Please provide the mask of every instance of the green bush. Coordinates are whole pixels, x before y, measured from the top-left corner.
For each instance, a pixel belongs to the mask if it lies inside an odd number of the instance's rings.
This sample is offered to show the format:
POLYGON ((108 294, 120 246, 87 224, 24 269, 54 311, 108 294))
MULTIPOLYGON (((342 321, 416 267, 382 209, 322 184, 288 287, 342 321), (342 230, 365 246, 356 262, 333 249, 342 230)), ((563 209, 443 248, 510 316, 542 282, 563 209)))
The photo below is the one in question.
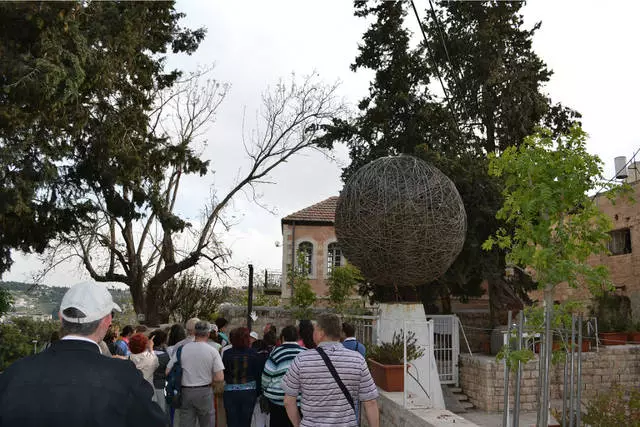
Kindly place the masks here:
POLYGON ((43 344, 49 341, 52 332, 59 329, 59 323, 51 321, 35 321, 29 318, 13 318, 12 323, 0 324, 0 371, 4 370, 12 363, 21 358, 33 353, 34 346, 32 340, 38 340, 37 347, 41 348, 43 344))
POLYGON ((599 395, 598 397, 587 404, 587 411, 583 418, 584 424, 593 427, 632 426, 640 426, 640 388, 636 387, 626 389, 620 385, 614 384, 609 390, 599 395))
MULTIPOLYGON (((403 339, 404 331, 401 329, 398 334, 395 331, 391 342, 384 342, 378 346, 374 346, 368 349, 368 357, 379 363, 387 365, 399 365, 403 364, 404 358, 404 346, 403 339)), ((417 344, 417 340, 414 331, 407 332, 407 342, 406 346, 407 356, 407 362, 421 358, 424 354, 424 349, 417 344)))

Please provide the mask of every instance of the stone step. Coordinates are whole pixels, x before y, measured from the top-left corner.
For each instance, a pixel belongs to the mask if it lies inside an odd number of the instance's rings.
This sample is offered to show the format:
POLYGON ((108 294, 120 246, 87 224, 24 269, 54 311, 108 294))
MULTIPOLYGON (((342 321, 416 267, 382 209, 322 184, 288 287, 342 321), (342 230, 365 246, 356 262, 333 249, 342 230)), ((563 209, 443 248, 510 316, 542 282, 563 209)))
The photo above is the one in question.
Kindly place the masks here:
POLYGON ((474 406, 471 402, 465 401, 461 401, 460 404, 465 410, 472 409, 474 408, 474 406))
POLYGON ((467 395, 463 394, 454 394, 459 401, 468 401, 469 399, 467 395))
POLYGON ((462 393, 462 389, 459 387, 454 387, 450 386, 449 389, 450 389, 452 393, 456 394, 457 393, 462 393))

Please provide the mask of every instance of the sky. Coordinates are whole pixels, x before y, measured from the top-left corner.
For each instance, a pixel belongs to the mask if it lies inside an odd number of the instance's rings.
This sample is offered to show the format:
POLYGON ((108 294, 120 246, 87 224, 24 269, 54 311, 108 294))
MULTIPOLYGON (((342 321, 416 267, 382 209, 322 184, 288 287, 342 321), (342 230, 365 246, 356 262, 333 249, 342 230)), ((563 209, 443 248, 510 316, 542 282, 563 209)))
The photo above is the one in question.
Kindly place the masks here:
MULTIPOLYGON (((210 160, 213 173, 204 178, 192 178, 186 182, 177 204, 179 212, 193 220, 197 219, 212 189, 222 195, 232 187, 236 178, 249 164, 242 147, 243 115, 253 118, 260 107, 262 93, 283 78, 288 80, 293 72, 298 78, 316 71, 328 84, 340 80, 339 94, 352 108, 366 93, 372 74, 368 72, 351 73, 349 66, 354 60, 366 22, 354 16, 351 0, 290 0, 268 1, 178 0, 177 9, 185 14, 184 27, 206 27, 207 35, 196 54, 171 58, 168 65, 188 71, 214 64, 212 77, 230 85, 230 90, 206 136, 207 146, 203 156, 210 160)), ((605 3, 593 0, 531 1, 523 9, 526 26, 543 21, 534 39, 534 49, 555 73, 544 90, 556 101, 582 112, 584 128, 589 134, 588 150, 603 160, 605 177, 610 178, 614 174, 613 157, 619 156, 631 157, 640 146, 636 123, 638 113, 640 57, 636 54, 640 31, 636 21, 640 13, 640 3, 628 1, 605 3)), ((270 209, 264 209, 242 194, 236 198, 227 214, 235 224, 224 238, 233 251, 232 264, 240 266, 252 263, 259 269, 281 269, 280 218, 338 193, 342 187, 341 169, 349 163, 347 149, 341 145, 327 155, 314 151, 300 154, 276 170, 269 179, 276 184, 259 186, 261 203, 270 209)), ((76 263, 66 263, 44 277, 43 284, 66 286, 89 278, 76 263)), ((37 256, 16 254, 14 267, 1 279, 30 281, 42 266, 37 256)), ((425 9, 429 2, 417 0, 416 7, 425 9)))

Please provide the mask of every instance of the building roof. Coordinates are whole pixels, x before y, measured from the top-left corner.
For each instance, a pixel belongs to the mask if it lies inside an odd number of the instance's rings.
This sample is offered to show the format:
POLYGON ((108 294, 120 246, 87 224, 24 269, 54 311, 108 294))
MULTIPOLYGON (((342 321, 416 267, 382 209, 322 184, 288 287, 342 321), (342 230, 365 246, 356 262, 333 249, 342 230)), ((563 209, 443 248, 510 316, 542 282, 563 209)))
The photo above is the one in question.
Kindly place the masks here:
POLYGON ((300 223, 323 224, 333 224, 335 219, 335 213, 338 200, 338 196, 334 196, 284 217, 282 220, 282 224, 300 223))

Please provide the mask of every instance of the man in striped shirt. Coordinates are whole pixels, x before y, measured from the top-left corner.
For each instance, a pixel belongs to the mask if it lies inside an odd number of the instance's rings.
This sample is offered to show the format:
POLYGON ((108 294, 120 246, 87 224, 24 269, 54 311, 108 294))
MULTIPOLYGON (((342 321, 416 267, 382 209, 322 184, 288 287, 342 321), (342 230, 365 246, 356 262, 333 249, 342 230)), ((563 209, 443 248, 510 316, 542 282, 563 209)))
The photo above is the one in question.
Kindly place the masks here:
POLYGON ((282 329, 281 336, 282 345, 274 349, 269 356, 266 362, 262 375, 262 390, 265 397, 269 400, 270 418, 270 426, 275 427, 290 427, 291 425, 284 406, 284 392, 281 387, 282 379, 288 370, 291 363, 298 354, 306 349, 297 343, 298 335, 297 330, 295 326, 287 326, 282 329))
MULTIPOLYGON (((349 401, 334 378, 319 351, 314 349, 300 353, 293 361, 282 382, 282 388, 285 394, 284 403, 288 415, 294 427, 323 427, 327 426, 354 427, 358 425, 355 409, 349 401), (296 399, 301 394, 302 421, 297 409, 296 399)), ((314 332, 314 340, 327 356, 354 402, 361 402, 370 427, 379 427, 379 417, 377 401, 378 392, 364 359, 359 353, 345 348, 339 341, 341 333, 341 322, 336 314, 324 314, 319 316, 314 332)))

